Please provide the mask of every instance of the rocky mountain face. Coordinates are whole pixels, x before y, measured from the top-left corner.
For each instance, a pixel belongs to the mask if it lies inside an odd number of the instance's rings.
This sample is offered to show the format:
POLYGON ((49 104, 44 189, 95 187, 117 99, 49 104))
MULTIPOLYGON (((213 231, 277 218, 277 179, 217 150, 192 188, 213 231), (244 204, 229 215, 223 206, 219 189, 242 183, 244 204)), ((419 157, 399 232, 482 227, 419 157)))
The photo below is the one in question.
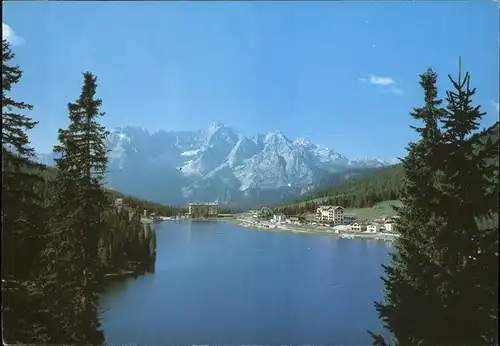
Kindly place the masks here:
MULTIPOLYGON (((248 207, 266 203, 278 202, 282 199, 309 192, 335 177, 334 180, 343 180, 359 174, 366 170, 387 166, 388 163, 374 159, 350 160, 333 150, 316 145, 304 139, 291 140, 280 132, 272 132, 265 135, 245 136, 224 124, 212 123, 208 128, 198 131, 161 131, 150 133, 143 129, 132 127, 123 127, 114 129, 108 139, 109 155, 109 173, 107 177, 108 186, 124 193, 153 201, 171 205, 184 204, 188 202, 217 201, 221 203, 248 207)), ((39 159, 43 164, 54 165, 54 157, 50 154, 38 154, 39 159)))

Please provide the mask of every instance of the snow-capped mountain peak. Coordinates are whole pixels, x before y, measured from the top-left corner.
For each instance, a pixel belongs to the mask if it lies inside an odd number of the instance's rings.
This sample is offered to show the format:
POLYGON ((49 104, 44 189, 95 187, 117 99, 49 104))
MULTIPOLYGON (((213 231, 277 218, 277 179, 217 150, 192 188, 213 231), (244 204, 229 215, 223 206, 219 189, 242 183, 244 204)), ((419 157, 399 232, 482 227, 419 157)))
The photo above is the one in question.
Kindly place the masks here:
POLYGON ((270 132, 265 136, 265 140, 268 141, 284 141, 289 142, 289 139, 280 131, 273 131, 275 132, 270 132))
POLYGON ((314 144, 307 139, 305 138, 298 138, 294 140, 294 144, 298 145, 299 146, 307 147, 314 146, 314 144))
POLYGON ((203 131, 206 137, 208 138, 219 132, 231 132, 236 134, 236 131, 229 126, 223 123, 219 122, 213 122, 203 131))
MULTIPOLYGON (((353 168, 364 168, 381 167, 389 164, 377 159, 350 160, 333 150, 316 145, 304 138, 289 140, 283 132, 277 131, 251 136, 244 136, 232 128, 221 123, 213 122, 202 131, 159 131, 151 133, 144 129, 127 126, 113 129, 108 137, 109 157, 109 174, 107 178, 110 187, 128 194, 167 204, 177 204, 197 200, 218 200, 222 203, 249 201, 260 201, 266 196, 273 200, 307 191, 320 180, 329 175, 343 172, 353 168)), ((45 155, 39 155, 40 159, 49 164, 50 159, 45 155)))

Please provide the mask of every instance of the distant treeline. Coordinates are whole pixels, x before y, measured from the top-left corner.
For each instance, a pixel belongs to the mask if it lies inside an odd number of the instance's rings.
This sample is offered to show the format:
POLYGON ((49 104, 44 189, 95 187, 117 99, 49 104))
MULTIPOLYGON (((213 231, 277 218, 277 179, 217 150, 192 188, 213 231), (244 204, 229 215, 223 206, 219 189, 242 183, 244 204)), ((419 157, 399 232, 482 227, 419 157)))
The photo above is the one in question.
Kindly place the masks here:
POLYGON ((367 176, 358 179, 354 179, 337 186, 331 187, 313 194, 294 199, 291 203, 279 206, 277 208, 288 214, 300 214, 314 212, 319 205, 339 205, 345 207, 359 208, 362 207, 370 207, 379 202, 386 200, 394 200, 399 198, 403 173, 401 165, 389 166, 367 176))
POLYGON ((144 200, 136 197, 125 195, 119 192, 112 190, 106 190, 109 195, 111 200, 115 200, 119 198, 123 199, 123 204, 129 208, 135 210, 142 214, 145 209, 148 214, 154 213, 158 215, 169 217, 178 215, 186 213, 188 210, 188 208, 182 207, 166 206, 158 203, 144 200))

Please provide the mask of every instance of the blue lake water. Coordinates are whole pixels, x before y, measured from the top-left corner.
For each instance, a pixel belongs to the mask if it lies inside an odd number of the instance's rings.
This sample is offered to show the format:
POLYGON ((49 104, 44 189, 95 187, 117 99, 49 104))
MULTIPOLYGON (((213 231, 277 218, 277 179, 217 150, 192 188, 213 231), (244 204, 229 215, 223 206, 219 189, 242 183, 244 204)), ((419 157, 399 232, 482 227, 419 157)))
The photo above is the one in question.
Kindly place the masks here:
POLYGON ((170 344, 319 344, 365 345, 371 342, 366 329, 380 331, 380 323, 372 303, 382 298, 381 264, 387 263, 391 244, 375 240, 349 240, 323 235, 302 235, 280 232, 255 231, 227 223, 180 221, 157 223, 157 260, 155 273, 112 283, 101 298, 101 309, 109 309, 102 314, 102 325, 107 343, 163 345, 170 344))

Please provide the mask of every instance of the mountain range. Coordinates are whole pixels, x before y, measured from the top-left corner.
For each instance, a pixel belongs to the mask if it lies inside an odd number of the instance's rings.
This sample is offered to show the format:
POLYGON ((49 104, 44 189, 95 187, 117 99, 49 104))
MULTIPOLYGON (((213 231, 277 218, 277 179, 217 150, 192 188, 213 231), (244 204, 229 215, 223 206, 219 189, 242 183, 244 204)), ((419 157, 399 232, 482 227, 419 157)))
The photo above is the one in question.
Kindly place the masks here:
MULTIPOLYGON (((351 160, 331 149, 314 144, 305 139, 290 139, 281 132, 273 132, 248 136, 243 135, 231 127, 218 123, 212 123, 207 128, 197 131, 159 131, 151 133, 144 129, 130 126, 115 128, 108 137, 109 158, 107 186, 125 193, 156 202, 172 205, 178 205, 190 202, 215 201, 225 205, 253 206, 277 201, 310 192, 333 180, 339 182, 390 164, 379 159, 363 159, 351 160)), ((39 161, 50 166, 55 163, 53 154, 37 154, 39 161)))

